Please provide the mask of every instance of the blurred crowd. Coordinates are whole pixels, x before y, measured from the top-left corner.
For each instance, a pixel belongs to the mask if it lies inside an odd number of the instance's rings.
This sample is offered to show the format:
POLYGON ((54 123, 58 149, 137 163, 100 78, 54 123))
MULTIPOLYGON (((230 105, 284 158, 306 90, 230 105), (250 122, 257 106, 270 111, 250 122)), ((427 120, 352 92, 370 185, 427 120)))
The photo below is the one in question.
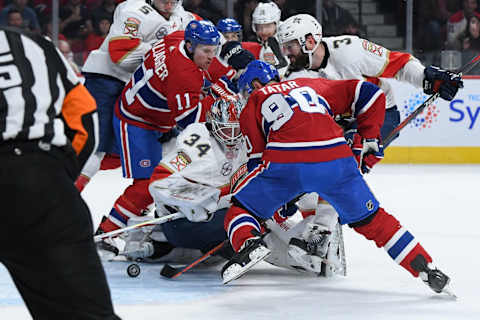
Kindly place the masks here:
MULTIPOLYGON (((442 54, 455 54, 461 57, 461 63, 464 64, 480 53, 480 9, 478 0, 423 0, 419 1, 414 1, 413 14, 413 46, 416 55, 429 64, 442 65, 442 54)), ((385 11, 394 12, 397 24, 402 36, 405 32, 406 12, 406 1, 383 1, 382 5, 385 11)))
MULTIPOLYGON (((415 0, 414 5, 413 45, 416 55, 428 64, 441 64, 441 50, 453 50, 462 56, 462 60, 466 61, 480 52, 480 11, 478 0, 415 0)), ((82 65, 90 51, 99 47, 109 30, 117 4, 124 0, 60 0, 60 17, 59 33, 60 47, 77 65, 82 65)), ((12 25, 50 36, 52 32, 51 18, 52 0, 0 0, 0 25, 12 25)), ((344 34, 350 34, 368 37, 357 18, 333 0, 323 0, 322 21, 324 35, 329 36, 344 34)), ((183 5, 185 9, 215 23, 219 20, 227 16, 226 0, 184 0, 183 5)), ((256 41, 256 36, 252 29, 251 18, 252 12, 259 2, 267 2, 263 0, 231 0, 234 4, 235 17, 243 26, 243 41, 256 41)), ((282 11, 282 20, 297 13, 307 13, 316 16, 315 0, 273 0, 282 11)), ((393 16, 393 23, 398 26, 399 36, 405 36, 406 1, 377 1, 383 13, 393 16)))

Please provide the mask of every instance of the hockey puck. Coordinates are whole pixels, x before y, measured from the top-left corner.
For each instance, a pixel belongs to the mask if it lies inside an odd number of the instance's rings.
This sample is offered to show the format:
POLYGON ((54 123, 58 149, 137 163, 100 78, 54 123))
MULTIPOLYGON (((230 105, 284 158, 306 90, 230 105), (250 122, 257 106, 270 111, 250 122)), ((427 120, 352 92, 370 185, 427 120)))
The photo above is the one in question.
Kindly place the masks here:
POLYGON ((131 263, 127 268, 127 273, 130 277, 134 278, 138 276, 140 274, 141 270, 139 265, 135 263, 131 263))

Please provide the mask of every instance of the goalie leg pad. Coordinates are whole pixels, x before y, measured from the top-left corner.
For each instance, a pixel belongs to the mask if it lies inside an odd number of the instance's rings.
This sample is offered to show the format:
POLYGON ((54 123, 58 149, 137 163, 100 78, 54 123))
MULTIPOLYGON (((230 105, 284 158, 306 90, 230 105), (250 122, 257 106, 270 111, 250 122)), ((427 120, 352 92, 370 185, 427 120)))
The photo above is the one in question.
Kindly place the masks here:
POLYGON ((361 234, 369 240, 373 240, 378 247, 383 247, 394 261, 399 264, 408 271, 416 278, 419 274, 419 270, 415 270, 411 265, 412 261, 419 255, 423 255, 428 263, 432 262, 432 258, 418 242, 415 238, 406 228, 402 227, 397 219, 386 212, 383 208, 379 208, 374 217, 366 224, 359 226, 354 226, 357 224, 351 224, 355 231, 361 234))

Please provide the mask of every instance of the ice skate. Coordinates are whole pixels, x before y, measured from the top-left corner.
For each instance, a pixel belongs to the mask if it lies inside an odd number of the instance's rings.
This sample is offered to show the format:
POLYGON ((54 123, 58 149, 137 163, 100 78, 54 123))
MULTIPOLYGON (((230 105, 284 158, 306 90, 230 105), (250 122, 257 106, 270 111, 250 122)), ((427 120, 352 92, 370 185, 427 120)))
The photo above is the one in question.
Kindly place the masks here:
POLYGON ((450 278, 445 274, 437 268, 430 263, 428 264, 426 260, 422 255, 418 255, 411 263, 412 268, 419 271, 419 276, 425 284, 429 286, 434 292, 439 293, 445 293, 450 296, 456 299, 457 297, 453 292, 450 287, 450 278))
POLYGON ((233 280, 237 279, 240 277, 255 265, 269 256, 271 252, 267 247, 262 238, 258 237, 254 237, 245 241, 244 245, 239 252, 236 253, 228 263, 223 266, 221 273, 224 285, 233 280))

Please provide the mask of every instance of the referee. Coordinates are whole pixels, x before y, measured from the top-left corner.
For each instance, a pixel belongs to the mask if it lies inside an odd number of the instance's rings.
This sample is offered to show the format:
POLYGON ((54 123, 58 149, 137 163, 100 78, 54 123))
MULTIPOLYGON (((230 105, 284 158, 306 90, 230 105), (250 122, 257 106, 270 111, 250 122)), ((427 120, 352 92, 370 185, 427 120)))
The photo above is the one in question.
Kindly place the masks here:
POLYGON ((0 243, 0 260, 6 267, 34 319, 119 319, 114 313, 108 286, 92 237, 92 223, 89 211, 73 184, 87 158, 96 148, 97 115, 95 101, 80 82, 67 63, 51 42, 40 36, 27 33, 18 29, 0 27, 0 243))

